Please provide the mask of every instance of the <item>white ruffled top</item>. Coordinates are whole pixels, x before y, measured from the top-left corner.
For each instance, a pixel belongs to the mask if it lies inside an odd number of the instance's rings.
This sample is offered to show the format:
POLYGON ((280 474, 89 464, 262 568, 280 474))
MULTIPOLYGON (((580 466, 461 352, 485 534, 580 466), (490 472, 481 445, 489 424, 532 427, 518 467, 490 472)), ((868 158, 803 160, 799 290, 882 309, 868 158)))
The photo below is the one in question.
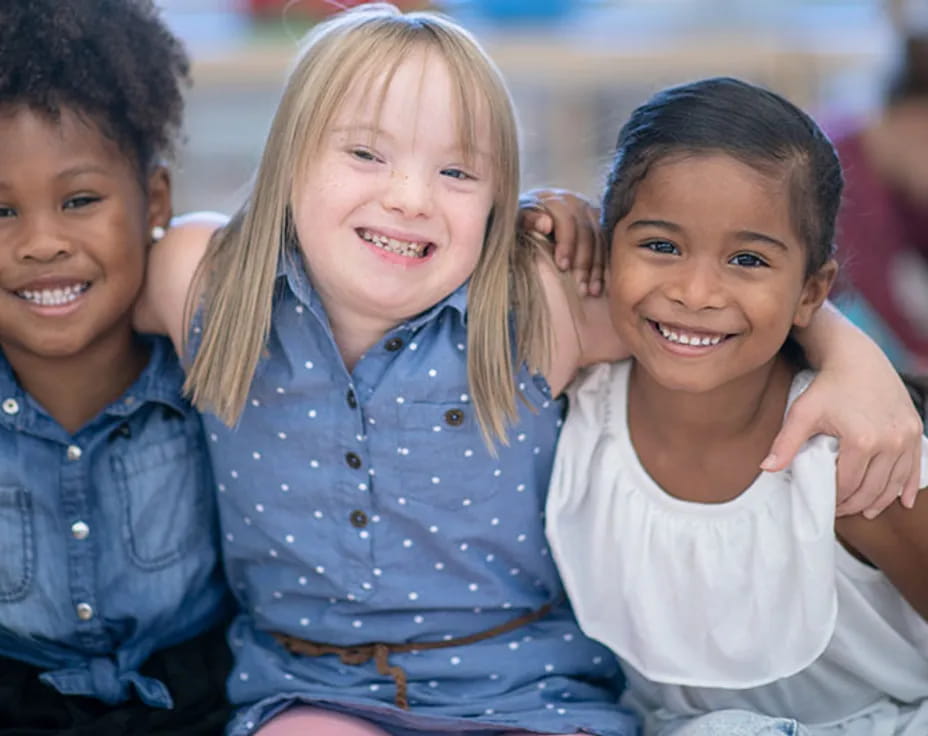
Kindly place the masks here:
MULTIPOLYGON (((834 630, 837 611, 835 576, 835 439, 820 435, 809 441, 786 472, 762 473, 740 496, 726 503, 704 504, 680 500, 664 492, 642 467, 631 442, 627 424, 627 398, 630 361, 593 366, 569 387, 570 410, 560 437, 546 509, 548 539, 581 626, 588 635, 604 643, 650 681, 718 688, 750 688, 795 674, 816 660, 826 648, 834 630)), ((790 394, 790 402, 811 382, 811 372, 796 376, 790 394)))

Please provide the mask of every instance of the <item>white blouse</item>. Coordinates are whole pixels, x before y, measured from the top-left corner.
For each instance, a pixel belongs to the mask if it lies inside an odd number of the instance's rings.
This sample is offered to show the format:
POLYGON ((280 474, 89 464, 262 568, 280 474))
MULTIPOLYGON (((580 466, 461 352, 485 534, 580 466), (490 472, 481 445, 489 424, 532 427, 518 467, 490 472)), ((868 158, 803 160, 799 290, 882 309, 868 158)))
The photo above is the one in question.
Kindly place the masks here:
MULTIPOLYGON (((548 538, 582 629, 614 650, 628 664, 630 687, 639 707, 661 710, 665 715, 694 715, 724 708, 743 708, 817 723, 858 712, 889 696, 896 702, 916 702, 928 696, 928 627, 879 571, 863 565, 844 551, 834 536, 836 440, 820 435, 809 441, 785 472, 761 474, 740 496, 726 503, 704 504, 680 500, 664 492, 643 468, 631 443, 626 419, 630 361, 589 368, 569 387, 570 409, 560 438, 546 509, 548 538)), ((790 403, 810 383, 813 373, 798 374, 790 392, 790 403)), ((923 452, 922 483, 928 482, 928 452, 923 452)))

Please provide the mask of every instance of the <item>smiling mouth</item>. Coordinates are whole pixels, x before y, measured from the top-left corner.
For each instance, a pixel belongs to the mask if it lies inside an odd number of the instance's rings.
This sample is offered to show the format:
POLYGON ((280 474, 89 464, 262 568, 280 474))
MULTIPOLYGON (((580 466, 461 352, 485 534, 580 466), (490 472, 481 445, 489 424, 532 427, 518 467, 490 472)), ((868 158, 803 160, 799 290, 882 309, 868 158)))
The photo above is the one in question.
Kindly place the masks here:
POLYGON ((409 258, 424 258, 434 250, 434 244, 430 242, 406 241, 393 238, 364 229, 357 229, 357 233, 362 239, 383 250, 409 258))
POLYGON ((14 292, 17 297, 34 304, 41 306, 61 306, 73 302, 90 288, 90 282, 79 282, 68 286, 37 290, 29 289, 18 290, 14 292))
POLYGON ((654 329, 667 341, 676 344, 700 347, 715 346, 732 336, 731 334, 685 330, 679 327, 671 327, 655 321, 648 320, 654 329))

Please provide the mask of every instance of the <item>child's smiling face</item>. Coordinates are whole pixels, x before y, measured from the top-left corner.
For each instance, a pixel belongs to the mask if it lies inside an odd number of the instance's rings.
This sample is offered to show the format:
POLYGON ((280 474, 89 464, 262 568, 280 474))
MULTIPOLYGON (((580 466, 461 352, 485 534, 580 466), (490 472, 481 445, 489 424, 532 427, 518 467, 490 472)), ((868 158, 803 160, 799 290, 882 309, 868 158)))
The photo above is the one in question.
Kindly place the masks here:
MULTIPOLYGON (((455 290, 472 274, 480 258, 495 190, 492 158, 486 150, 469 157, 462 148, 456 92, 449 69, 439 54, 421 48, 402 60, 381 99, 379 81, 357 80, 327 128, 307 172, 295 182, 292 204, 295 227, 316 289, 320 292, 333 323, 369 324, 387 328, 432 306, 455 290)), ((478 147, 491 139, 487 110, 475 111, 474 139, 478 147)))
POLYGON ((9 358, 74 358, 109 340, 126 340, 131 335, 130 308, 142 284, 147 244, 152 223, 164 224, 169 209, 167 181, 164 177, 152 186, 152 197, 148 200, 134 162, 88 118, 64 107, 57 121, 21 105, 0 109, 0 329, 0 345, 9 358))
POLYGON ((786 178, 769 176, 725 154, 676 155, 656 163, 638 186, 631 211, 616 225, 612 240, 610 295, 612 322, 636 359, 659 384, 673 390, 708 391, 763 367, 775 358, 793 326, 805 326, 826 295, 834 267, 826 266, 823 273, 806 278, 807 252, 795 233, 786 178))

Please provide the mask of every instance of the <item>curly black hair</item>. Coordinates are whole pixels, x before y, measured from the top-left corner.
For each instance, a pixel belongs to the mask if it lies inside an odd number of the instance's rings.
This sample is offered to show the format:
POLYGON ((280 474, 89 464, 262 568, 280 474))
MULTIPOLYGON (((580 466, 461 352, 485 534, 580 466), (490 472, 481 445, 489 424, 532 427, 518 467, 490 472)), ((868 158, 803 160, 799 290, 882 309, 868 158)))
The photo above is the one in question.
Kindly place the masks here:
POLYGON ((167 28, 152 0, 1 0, 0 5, 0 109, 23 104, 57 121, 63 107, 88 117, 129 156, 133 157, 142 174, 163 157, 172 156, 180 128, 184 101, 182 88, 189 86, 189 60, 182 42, 167 28))

